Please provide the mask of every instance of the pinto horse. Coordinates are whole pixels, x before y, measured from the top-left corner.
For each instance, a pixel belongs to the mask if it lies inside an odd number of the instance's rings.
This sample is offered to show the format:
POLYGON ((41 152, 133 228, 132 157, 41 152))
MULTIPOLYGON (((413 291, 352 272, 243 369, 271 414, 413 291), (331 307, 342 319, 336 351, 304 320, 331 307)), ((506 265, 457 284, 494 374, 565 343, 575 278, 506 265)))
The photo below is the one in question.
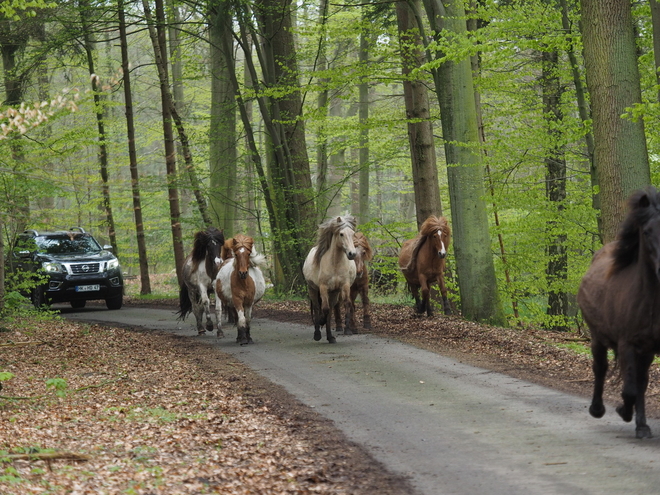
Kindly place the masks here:
POLYGON ((314 340, 318 341, 322 339, 320 327, 326 325, 326 337, 329 343, 335 343, 336 339, 332 334, 330 326, 330 312, 340 301, 344 303, 347 329, 352 315, 352 307, 350 297, 350 289, 356 277, 356 266, 354 260, 356 253, 354 238, 356 223, 355 218, 351 216, 340 216, 323 222, 319 227, 316 245, 309 251, 303 266, 303 274, 308 285, 308 291, 313 322, 315 327, 314 340))
MULTIPOLYGON (((350 299, 352 307, 352 314, 345 333, 358 333, 355 313, 356 313, 355 302, 359 294, 361 299, 363 310, 363 327, 366 329, 371 329, 369 289, 369 276, 367 264, 373 257, 373 251, 366 236, 360 232, 356 232, 354 236, 354 244, 356 251, 356 255, 354 259, 356 267, 356 277, 350 289, 350 299)), ((340 304, 334 306, 336 330, 339 332, 341 328, 340 304)))
POLYGON ((595 253, 590 267, 580 283, 577 300, 591 333, 591 349, 593 358, 594 390, 589 413, 599 419, 605 412, 602 396, 608 365, 607 350, 613 349, 623 380, 622 395, 623 403, 615 409, 624 421, 630 422, 635 412, 636 438, 650 438, 652 434, 645 417, 645 395, 649 378, 649 368, 656 354, 660 351, 660 193, 651 187, 632 193, 628 201, 628 213, 621 225, 615 240, 605 245, 595 253))
POLYGON ((215 306, 218 317, 218 337, 223 337, 220 314, 223 307, 236 312, 238 333, 237 342, 242 345, 253 343, 250 333, 250 326, 253 306, 261 299, 265 291, 265 280, 260 268, 265 261, 265 257, 254 250, 254 239, 240 233, 231 240, 231 250, 234 255, 224 261, 218 271, 215 281, 215 287, 219 308, 215 306))
POLYGON ((223 231, 214 227, 210 227, 205 230, 197 232, 194 237, 193 249, 184 262, 182 273, 183 282, 180 287, 179 300, 180 309, 177 313, 182 321, 191 312, 195 315, 198 334, 203 334, 207 331, 213 332, 214 326, 211 316, 209 292, 214 290, 213 285, 217 273, 216 260, 225 241, 223 231), (206 329, 203 324, 204 315, 206 318, 206 329), (203 268, 199 269, 203 261, 203 268))
POLYGON ((433 310, 430 298, 430 286, 438 281, 443 302, 444 314, 451 314, 444 278, 445 260, 450 242, 451 232, 449 224, 444 217, 430 216, 423 223, 417 236, 403 243, 399 256, 399 265, 416 302, 416 312, 422 315, 425 311, 428 316, 432 316, 433 310), (421 289, 421 301, 419 294, 421 289))

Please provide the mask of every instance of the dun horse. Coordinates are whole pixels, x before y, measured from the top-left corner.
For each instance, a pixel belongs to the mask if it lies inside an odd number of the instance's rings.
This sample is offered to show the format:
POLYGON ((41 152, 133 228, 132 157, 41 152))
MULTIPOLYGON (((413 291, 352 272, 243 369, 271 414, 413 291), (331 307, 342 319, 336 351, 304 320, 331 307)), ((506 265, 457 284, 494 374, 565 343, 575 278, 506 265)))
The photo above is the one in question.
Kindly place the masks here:
POLYGON ((315 328, 314 335, 314 340, 318 341, 322 338, 320 328, 326 325, 326 337, 329 343, 335 343, 336 339, 332 334, 330 326, 330 312, 338 303, 343 302, 345 310, 347 328, 352 314, 352 307, 350 299, 350 289, 356 276, 354 236, 356 224, 354 217, 350 216, 342 217, 341 216, 326 221, 319 226, 316 245, 309 251, 303 266, 303 274, 307 282, 312 316, 315 328))
POLYGON ((253 306, 261 299, 265 291, 265 282, 264 277, 259 267, 265 262, 265 257, 253 250, 254 244, 253 238, 240 234, 231 239, 231 249, 233 256, 225 260, 219 270, 215 282, 215 288, 218 300, 216 310, 218 317, 218 338, 223 336, 220 312, 225 308, 236 312, 238 333, 237 342, 242 345, 253 343, 250 333, 250 326, 253 306))
POLYGON ((438 281, 443 302, 444 314, 451 314, 444 278, 445 260, 450 242, 451 231, 447 220, 443 217, 430 216, 422 225, 416 238, 405 241, 399 255, 399 265, 415 300, 417 314, 425 313, 430 316, 434 313, 430 299, 430 286, 438 281))
MULTIPOLYGON (((367 263, 373 259, 373 252, 366 236, 360 232, 356 232, 354 238, 354 243, 356 254, 354 259, 356 267, 356 277, 350 289, 350 299, 352 307, 352 314, 350 319, 344 332, 348 334, 353 333, 358 333, 355 313, 356 309, 355 302, 359 294, 362 303, 363 319, 363 327, 366 329, 371 329, 369 289, 369 276, 367 263)), ((340 311, 340 304, 335 305, 335 323, 338 333, 342 327, 340 311)))
POLYGON ((648 384, 649 369, 655 354, 660 351, 660 194, 652 187, 633 193, 628 202, 628 213, 619 230, 616 240, 605 245, 594 255, 591 266, 583 278, 578 293, 577 299, 585 320, 591 332, 591 349, 593 358, 594 388, 592 401, 589 411, 593 417, 600 418, 605 412, 602 396, 608 365, 607 350, 613 348, 623 380, 622 397, 623 403, 615 409, 626 423, 632 420, 634 410, 635 414, 637 438, 648 438, 652 436, 645 417, 645 394, 648 384))
POLYGON ((222 231, 212 226, 203 231, 199 231, 195 234, 193 249, 184 262, 182 273, 183 282, 180 287, 179 301, 180 305, 179 313, 179 319, 184 319, 191 312, 195 315, 198 334, 203 334, 207 331, 213 332, 214 326, 211 316, 209 294, 213 289, 213 285, 217 272, 215 259, 219 257, 221 248, 224 243, 224 236, 222 231), (206 317, 206 329, 203 323, 204 314, 206 317), (199 268, 203 261, 203 267, 199 268))

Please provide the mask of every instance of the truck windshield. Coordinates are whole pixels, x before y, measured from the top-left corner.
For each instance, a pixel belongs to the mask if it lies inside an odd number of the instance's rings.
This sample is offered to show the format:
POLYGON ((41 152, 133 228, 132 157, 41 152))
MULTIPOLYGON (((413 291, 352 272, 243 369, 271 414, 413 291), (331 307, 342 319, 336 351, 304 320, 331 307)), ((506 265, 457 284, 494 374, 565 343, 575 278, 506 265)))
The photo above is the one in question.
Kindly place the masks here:
POLYGON ((98 252, 102 250, 98 243, 90 236, 84 235, 79 235, 69 236, 64 235, 60 236, 39 236, 35 238, 39 252, 49 254, 82 254, 98 252))

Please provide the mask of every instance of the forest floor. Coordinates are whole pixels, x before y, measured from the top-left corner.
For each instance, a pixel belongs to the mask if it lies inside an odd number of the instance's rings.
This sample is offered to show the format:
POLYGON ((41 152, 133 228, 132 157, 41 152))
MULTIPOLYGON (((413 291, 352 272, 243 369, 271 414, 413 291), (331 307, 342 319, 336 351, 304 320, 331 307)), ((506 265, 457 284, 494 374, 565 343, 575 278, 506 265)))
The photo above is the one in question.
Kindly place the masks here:
MULTIPOLYGON (((328 421, 234 359, 224 361, 211 348, 182 337, 130 329, 112 329, 60 320, 33 320, 3 321, 0 330, 0 355, 0 371, 14 374, 0 393, 0 494, 48 493, 95 494, 317 493, 394 495, 414 493, 405 479, 389 473, 359 446, 352 443, 328 421), (58 379, 45 388, 46 379, 58 379), (36 341, 40 345, 17 345, 36 341)), ((417 317, 410 306, 372 304, 372 334, 396 339, 476 365, 584 397, 588 405, 592 380, 588 340, 578 334, 553 332, 531 328, 500 328, 472 323, 453 316, 417 317)), ((312 326, 306 301, 260 301, 253 317, 305 324, 312 326)), ((658 365, 653 365, 647 410, 649 417, 660 417, 658 365)), ((176 308, 176 299, 146 301, 127 296, 126 305, 176 308)), ((614 371, 606 386, 607 400, 617 402, 621 386, 614 371)))

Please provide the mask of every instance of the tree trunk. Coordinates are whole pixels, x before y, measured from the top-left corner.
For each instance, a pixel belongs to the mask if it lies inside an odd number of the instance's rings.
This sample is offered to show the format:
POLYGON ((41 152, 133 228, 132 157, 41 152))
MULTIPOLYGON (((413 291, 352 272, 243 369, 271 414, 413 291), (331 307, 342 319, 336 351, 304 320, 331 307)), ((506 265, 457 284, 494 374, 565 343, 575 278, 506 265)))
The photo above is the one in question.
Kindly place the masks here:
POLYGON ((561 130, 563 117, 561 107, 562 86, 559 76, 558 52, 542 52, 542 66, 541 87, 543 103, 543 112, 547 127, 549 146, 544 160, 546 165, 546 197, 550 203, 551 213, 554 218, 547 223, 548 243, 547 247, 548 259, 546 273, 548 288, 548 299, 547 314, 552 318, 549 326, 552 330, 563 331, 568 329, 565 318, 568 312, 568 295, 564 290, 567 278, 568 258, 566 248, 567 234, 560 231, 560 223, 557 219, 564 209, 564 202, 566 198, 566 163, 562 141, 562 134, 561 130))
POLYGON ((146 246, 142 213, 136 148, 135 143, 135 131, 128 52, 124 5, 124 0, 118 0, 118 14, 123 80, 125 103, 125 112, 127 128, 127 136, 132 195, 139 263, 141 287, 140 293, 144 295, 151 294, 148 260, 146 246))
POLYGON ((231 28, 232 18, 228 2, 213 0, 211 6, 209 17, 209 32, 211 44, 211 119, 209 131, 210 155, 209 163, 210 171, 210 204, 214 221, 219 227, 224 229, 226 238, 235 235, 237 184, 236 115, 236 107, 232 85, 228 73, 230 64, 226 61, 222 47, 224 42, 233 48, 233 40, 231 28))
POLYGON ((594 165, 600 189, 603 233, 603 242, 609 242, 615 238, 619 225, 625 214, 625 200, 635 190, 650 184, 650 173, 647 148, 642 118, 635 121, 620 116, 630 107, 641 102, 640 77, 637 62, 637 55, 633 29, 630 0, 581 0, 583 41, 587 84, 590 95, 595 146, 594 151, 594 165))
MULTIPOLYGON (((302 100, 299 88, 297 60, 291 21, 291 4, 289 0, 258 1, 255 5, 255 15, 261 27, 262 40, 260 58, 265 82, 269 89, 283 88, 283 95, 267 99, 263 96, 258 99, 269 137, 272 141, 273 158, 270 173, 275 192, 276 208, 282 211, 283 222, 278 222, 281 230, 276 235, 285 236, 282 242, 286 247, 286 258, 279 259, 285 268, 286 284, 290 287, 302 287, 303 280, 301 267, 314 238, 316 227, 316 218, 310 169, 305 138, 305 126, 302 117, 302 100)), ((251 74, 255 82, 256 72, 251 74)))
MULTIPOLYGON (((369 204, 370 186, 369 141, 369 84, 365 77, 360 82, 358 86, 359 94, 359 156, 358 160, 359 168, 359 179, 358 198, 359 212, 357 216, 358 225, 371 221, 369 204)), ((364 27, 360 34, 360 38, 359 61, 361 66, 366 67, 369 62, 369 33, 364 27)), ((363 11, 363 16, 362 21, 364 22, 365 7, 362 7, 363 11)))
MULTIPOLYGON (((484 175, 482 155, 479 151, 479 138, 470 60, 466 57, 459 61, 445 61, 440 65, 435 80, 442 116, 442 125, 447 163, 456 268, 461 298, 462 315, 470 320, 489 321, 498 324, 506 324, 499 299, 489 233, 488 219, 485 202, 484 175)), ((462 0, 448 0, 444 4, 438 0, 423 0, 432 30, 438 35, 444 27, 448 32, 464 36, 467 28, 462 0)))
MULTIPOLYGON (((410 5, 404 1, 397 1, 396 8, 401 52, 404 95, 409 140, 411 153, 413 182, 415 195, 416 215, 418 228, 430 215, 442 215, 442 206, 440 197, 433 130, 430 114, 429 99, 425 82, 414 78, 411 74, 425 62, 423 47, 420 37, 418 24, 410 5)), ((413 0, 413 5, 418 8, 420 0, 413 0)))
POLYGON ((182 237, 181 218, 177 181, 176 153, 172 123, 172 108, 169 84, 166 43, 165 42, 165 29, 163 23, 164 16, 162 0, 155 0, 156 6, 156 22, 155 31, 151 14, 151 9, 147 0, 143 0, 143 8, 148 22, 160 84, 162 114, 168 195, 173 246, 177 277, 179 285, 183 282, 182 271, 185 256, 182 237))
POLYGON ((108 152, 106 142, 106 137, 104 117, 104 104, 99 89, 99 79, 96 73, 94 60, 95 44, 87 20, 91 15, 90 10, 90 6, 87 0, 81 0, 79 3, 79 12, 81 20, 82 33, 87 61, 88 69, 90 75, 97 125, 99 144, 99 150, 98 155, 102 185, 102 201, 101 205, 105 215, 105 225, 115 255, 119 255, 118 247, 116 237, 116 232, 111 204, 110 189, 108 171, 108 152))

